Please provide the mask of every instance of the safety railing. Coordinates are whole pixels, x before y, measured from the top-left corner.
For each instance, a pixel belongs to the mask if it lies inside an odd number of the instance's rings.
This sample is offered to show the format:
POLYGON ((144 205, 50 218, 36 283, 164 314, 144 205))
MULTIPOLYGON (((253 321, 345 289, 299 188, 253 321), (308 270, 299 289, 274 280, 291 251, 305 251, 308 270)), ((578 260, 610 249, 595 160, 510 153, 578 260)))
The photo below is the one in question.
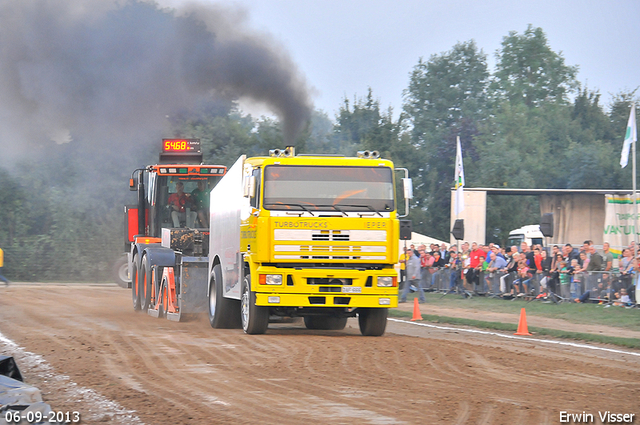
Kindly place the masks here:
POLYGON ((422 268, 421 281, 423 291, 445 293, 456 292, 468 295, 477 295, 510 299, 523 298, 528 301, 541 300, 551 300, 555 302, 570 302, 593 303, 632 308, 637 306, 636 291, 640 297, 640 284, 635 274, 622 273, 618 270, 613 271, 569 272, 539 272, 522 277, 516 272, 509 273, 502 271, 489 272, 477 270, 473 279, 468 279, 469 274, 459 269, 452 269, 448 267, 434 268, 422 268))

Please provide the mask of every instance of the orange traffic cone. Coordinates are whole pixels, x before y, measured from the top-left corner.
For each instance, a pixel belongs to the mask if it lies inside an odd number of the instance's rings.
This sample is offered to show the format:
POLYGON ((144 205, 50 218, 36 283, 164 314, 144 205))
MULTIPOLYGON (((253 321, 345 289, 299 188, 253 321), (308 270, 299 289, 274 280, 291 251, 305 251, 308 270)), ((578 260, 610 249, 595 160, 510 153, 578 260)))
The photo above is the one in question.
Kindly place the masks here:
POLYGON ((532 335, 528 330, 527 322, 526 317, 526 313, 525 308, 522 308, 521 311, 517 332, 513 335, 532 335))
POLYGON ((419 303, 418 298, 414 298, 414 303, 413 316, 411 320, 410 318, 411 321, 422 320, 423 320, 422 316, 421 315, 419 307, 419 303))

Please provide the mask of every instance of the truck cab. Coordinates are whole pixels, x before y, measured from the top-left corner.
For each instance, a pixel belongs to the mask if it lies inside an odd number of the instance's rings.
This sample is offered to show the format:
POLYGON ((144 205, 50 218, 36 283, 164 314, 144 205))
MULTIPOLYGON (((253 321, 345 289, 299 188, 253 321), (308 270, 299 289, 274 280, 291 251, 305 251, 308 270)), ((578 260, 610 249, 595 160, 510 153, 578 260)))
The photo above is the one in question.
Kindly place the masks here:
MULTIPOLYGON (((134 309, 145 311, 155 295, 149 297, 149 279, 145 272, 160 272, 163 267, 174 267, 181 259, 176 259, 174 252, 191 255, 195 248, 202 247, 197 253, 206 257, 208 246, 209 224, 209 193, 226 173, 226 166, 202 164, 202 153, 199 139, 163 139, 163 146, 158 163, 134 170, 129 183, 130 191, 137 191, 137 204, 125 206, 124 229, 125 256, 119 261, 117 276, 119 276, 118 282, 122 287, 131 287, 134 309), (194 246, 193 232, 188 232, 195 229, 198 236, 198 246, 194 246)), ((180 277, 177 281, 179 287, 180 277)))
POLYGON ((226 172, 226 166, 201 164, 203 158, 199 139, 163 139, 163 147, 157 164, 134 170, 129 185, 131 191, 137 191, 138 201, 136 205, 125 206, 125 222, 127 231, 125 235, 125 251, 130 251, 131 244, 137 237, 160 238, 163 228, 193 228, 208 229, 209 192, 219 181, 226 172))
POLYGON ((544 236, 540 230, 540 225, 527 225, 520 228, 512 230, 509 234, 506 247, 517 246, 519 250, 521 242, 526 242, 529 247, 536 245, 544 246, 544 236))
POLYGON ((378 336, 384 333, 388 308, 397 306, 397 276, 394 266, 398 257, 399 224, 396 198, 394 164, 376 154, 362 153, 355 157, 335 155, 296 155, 293 147, 282 150, 272 150, 270 156, 247 158, 241 156, 211 193, 210 280, 209 286, 210 320, 213 327, 226 327, 226 316, 233 316, 239 305, 243 329, 248 333, 265 333, 270 316, 303 317, 306 326, 311 329, 343 329, 348 317, 358 317, 362 335, 378 336))
POLYGON ((149 166, 141 171, 142 184, 136 184, 136 178, 131 186, 131 190, 139 190, 144 195, 136 205, 126 206, 128 228, 127 243, 132 243, 136 235, 143 235, 149 237, 161 237, 162 228, 191 228, 208 229, 209 201, 208 196, 211 190, 215 186, 226 171, 225 166, 183 164, 165 164, 149 166), (137 220, 140 211, 144 211, 144 227, 139 226, 142 222, 137 220), (184 196, 179 196, 179 186, 184 196))

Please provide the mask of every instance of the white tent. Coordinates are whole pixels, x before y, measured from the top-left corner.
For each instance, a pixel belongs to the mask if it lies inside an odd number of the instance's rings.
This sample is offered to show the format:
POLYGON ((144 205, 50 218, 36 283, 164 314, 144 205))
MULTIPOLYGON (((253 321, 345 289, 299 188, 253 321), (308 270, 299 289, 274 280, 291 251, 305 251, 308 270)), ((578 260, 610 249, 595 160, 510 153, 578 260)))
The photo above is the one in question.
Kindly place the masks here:
POLYGON ((399 253, 402 253, 406 242, 406 246, 410 247, 411 244, 415 244, 416 250, 419 245, 423 244, 427 246, 427 249, 429 249, 430 244, 436 244, 440 245, 444 243, 447 244, 448 250, 450 247, 448 243, 431 237, 414 232, 412 232, 411 240, 399 240, 399 253))
MULTIPOLYGON (((412 236, 410 240, 399 240, 399 256, 404 252, 405 243, 406 241, 406 247, 409 248, 411 244, 414 244, 416 249, 417 249, 419 245, 423 244, 427 246, 427 249, 429 249, 430 244, 436 244, 440 245, 446 242, 424 235, 414 232, 412 232, 412 236)), ((396 262, 395 269, 399 274, 400 268, 400 264, 396 262)), ((451 248, 447 242, 447 249, 451 248)))

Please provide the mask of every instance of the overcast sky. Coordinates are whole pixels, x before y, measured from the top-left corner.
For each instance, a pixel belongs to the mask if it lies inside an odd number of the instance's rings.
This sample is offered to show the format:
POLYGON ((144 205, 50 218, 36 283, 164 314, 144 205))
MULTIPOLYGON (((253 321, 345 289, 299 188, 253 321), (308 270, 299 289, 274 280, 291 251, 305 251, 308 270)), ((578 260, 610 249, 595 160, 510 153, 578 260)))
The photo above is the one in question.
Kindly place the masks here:
MULTIPOLYGON (((365 96, 370 86, 383 109, 392 106, 396 117, 402 107, 402 91, 408 86, 409 74, 419 59, 450 50, 456 42, 474 39, 488 56, 491 70, 495 62, 495 53, 504 37, 511 31, 523 32, 529 24, 544 29, 552 50, 563 53, 567 65, 579 65, 579 82, 600 91, 603 96, 603 104, 607 105, 613 94, 623 90, 634 89, 640 85, 640 0, 581 1, 575 0, 486 0, 482 2, 457 0, 257 0, 215 1, 204 0, 209 3, 219 3, 246 10, 250 26, 259 31, 269 33, 287 50, 314 92, 315 108, 324 110, 333 119, 344 97, 365 96)), ((161 4, 174 6, 184 2, 180 0, 158 0, 161 4)))

